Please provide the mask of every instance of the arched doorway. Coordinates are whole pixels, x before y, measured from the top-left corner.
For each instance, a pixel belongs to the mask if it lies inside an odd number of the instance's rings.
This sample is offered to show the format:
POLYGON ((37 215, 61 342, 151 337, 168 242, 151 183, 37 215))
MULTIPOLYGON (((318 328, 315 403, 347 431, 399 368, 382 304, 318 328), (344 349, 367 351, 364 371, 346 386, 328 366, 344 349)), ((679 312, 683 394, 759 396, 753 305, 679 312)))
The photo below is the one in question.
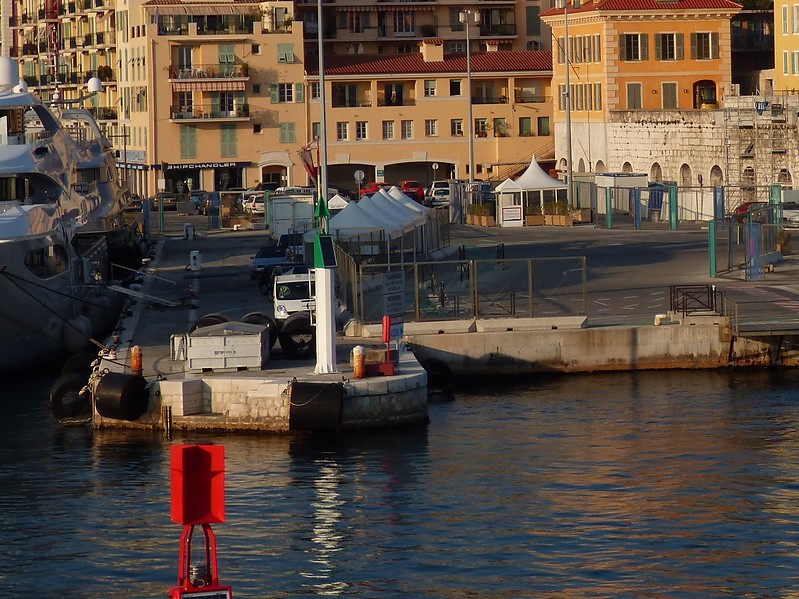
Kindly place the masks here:
POLYGON ((792 187, 792 177, 788 169, 781 169, 778 174, 777 182, 785 187, 792 187))
POLYGON ((662 168, 657 162, 652 165, 650 169, 649 180, 651 182, 655 182, 659 183, 663 181, 662 174, 662 168))
POLYGON ((633 171, 632 165, 628 162, 625 162, 622 167, 622 172, 625 173, 632 173, 633 171))
POLYGON ((710 174, 710 185, 713 186, 722 185, 724 181, 723 172, 718 165, 714 165, 711 169, 710 174))
POLYGON ((578 163, 578 168, 577 172, 578 172, 582 173, 586 171, 585 167, 585 163, 583 158, 580 158, 579 162, 578 163))
POLYGON ((598 173, 602 173, 606 172, 606 168, 605 164, 602 160, 598 160, 595 165, 595 172, 598 173))
POLYGON ((684 163, 680 168, 680 185, 683 187, 692 187, 692 174, 690 166, 684 163))

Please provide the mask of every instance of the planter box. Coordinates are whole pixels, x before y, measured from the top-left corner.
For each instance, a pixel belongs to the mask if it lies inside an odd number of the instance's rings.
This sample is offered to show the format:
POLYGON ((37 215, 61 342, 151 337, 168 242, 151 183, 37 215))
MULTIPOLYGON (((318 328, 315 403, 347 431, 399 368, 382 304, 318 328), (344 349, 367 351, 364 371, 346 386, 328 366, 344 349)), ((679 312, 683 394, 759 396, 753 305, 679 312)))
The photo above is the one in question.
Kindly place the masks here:
POLYGON ((591 222, 591 208, 584 208, 582 209, 576 209, 571 211, 570 215, 573 221, 582 223, 591 222))
POLYGON ((525 226, 541 226, 545 224, 545 219, 544 215, 527 215, 525 218, 525 226))
POLYGON ((545 224, 552 226, 572 226, 572 217, 564 215, 545 215, 545 224))
POLYGON ((480 225, 486 227, 491 227, 495 226, 495 217, 493 216, 481 216, 479 217, 480 221, 480 225))
POLYGON ((467 224, 471 225, 475 225, 478 224, 477 221, 478 216, 471 214, 467 214, 466 216, 466 220, 467 224))

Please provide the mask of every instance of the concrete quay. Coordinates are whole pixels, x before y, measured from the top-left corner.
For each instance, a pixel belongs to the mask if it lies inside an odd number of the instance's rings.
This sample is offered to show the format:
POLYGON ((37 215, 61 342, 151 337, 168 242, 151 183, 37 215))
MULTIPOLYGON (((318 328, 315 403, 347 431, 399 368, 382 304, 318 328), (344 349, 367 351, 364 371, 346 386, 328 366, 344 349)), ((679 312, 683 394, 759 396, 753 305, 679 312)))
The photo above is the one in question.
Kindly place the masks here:
POLYGON ((104 356, 100 371, 130 374, 131 348, 136 345, 141 351, 143 374, 148 383, 147 411, 134 421, 104 417, 94 410, 93 423, 96 428, 113 428, 200 431, 265 431, 280 433, 292 430, 346 430, 427 423, 427 374, 409 350, 401 348, 395 358, 395 375, 355 379, 349 353, 357 344, 372 348, 385 346, 370 339, 337 337, 336 373, 315 374, 316 359, 294 360, 283 355, 277 343, 261 368, 237 368, 232 357, 227 368, 188 369, 188 361, 176 358, 172 336, 186 334, 201 316, 218 313, 234 323, 253 311, 271 315, 272 306, 249 275, 249 259, 259 247, 267 244, 268 234, 264 230, 201 233, 190 241, 176 235, 158 238, 141 283, 131 298, 131 305, 120 320, 114 354, 104 356), (199 271, 190 270, 190 253, 199 251, 202 265, 199 271))

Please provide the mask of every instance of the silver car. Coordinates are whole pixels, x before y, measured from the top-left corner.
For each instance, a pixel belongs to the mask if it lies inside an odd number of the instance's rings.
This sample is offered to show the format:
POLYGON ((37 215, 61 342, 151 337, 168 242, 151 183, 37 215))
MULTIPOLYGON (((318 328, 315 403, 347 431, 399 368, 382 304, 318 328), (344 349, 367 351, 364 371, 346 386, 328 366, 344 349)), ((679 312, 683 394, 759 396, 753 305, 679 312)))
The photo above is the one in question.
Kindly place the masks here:
POLYGON ((783 226, 793 228, 799 228, 799 202, 787 202, 783 204, 782 211, 783 226))

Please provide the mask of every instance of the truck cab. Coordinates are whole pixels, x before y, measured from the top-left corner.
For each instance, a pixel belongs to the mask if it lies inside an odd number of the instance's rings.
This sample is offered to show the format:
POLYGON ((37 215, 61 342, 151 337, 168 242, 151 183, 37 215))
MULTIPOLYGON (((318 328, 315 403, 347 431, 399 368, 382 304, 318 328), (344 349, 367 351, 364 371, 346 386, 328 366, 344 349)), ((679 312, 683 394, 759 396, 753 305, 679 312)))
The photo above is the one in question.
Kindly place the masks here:
POLYGON ((312 312, 315 308, 315 273, 311 271, 303 274, 295 274, 279 275, 274 278, 273 294, 274 302, 274 317, 276 321, 284 321, 293 314, 299 312, 312 312))

